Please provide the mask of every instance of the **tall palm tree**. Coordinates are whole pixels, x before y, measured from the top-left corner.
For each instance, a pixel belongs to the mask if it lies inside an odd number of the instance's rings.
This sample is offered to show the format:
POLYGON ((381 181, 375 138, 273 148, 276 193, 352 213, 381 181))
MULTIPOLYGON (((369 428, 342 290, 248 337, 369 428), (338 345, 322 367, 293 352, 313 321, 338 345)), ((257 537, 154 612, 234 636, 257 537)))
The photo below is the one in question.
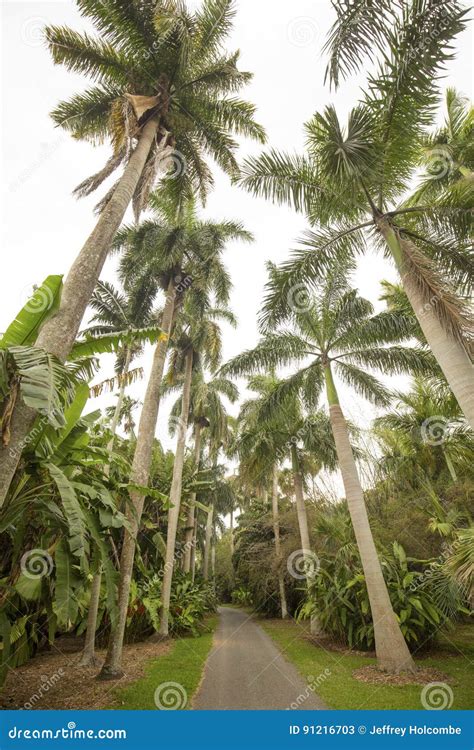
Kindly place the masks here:
POLYGON ((169 608, 175 557, 176 537, 180 512, 182 479, 184 455, 190 408, 193 367, 199 367, 200 361, 214 372, 220 362, 222 345, 221 332, 217 321, 223 319, 236 323, 230 311, 211 307, 206 295, 200 294, 193 288, 186 300, 185 305, 179 315, 173 338, 173 348, 168 379, 174 380, 178 373, 182 374, 183 387, 175 458, 170 496, 170 506, 168 517, 166 551, 162 591, 162 605, 160 621, 160 635, 167 638, 169 630, 169 608))
POLYGON ((390 402, 390 395, 385 386, 368 371, 373 368, 392 374, 413 370, 420 372, 431 371, 432 363, 430 355, 420 348, 412 349, 399 345, 407 335, 404 319, 391 312, 374 314, 372 305, 348 287, 344 276, 333 275, 328 277, 316 296, 308 300, 308 309, 296 312, 289 307, 287 314, 291 319, 292 327, 267 334, 256 347, 237 356, 221 368, 224 374, 237 376, 261 370, 302 363, 296 373, 283 380, 272 393, 266 410, 270 413, 274 405, 296 391, 301 393, 308 409, 316 409, 321 390, 325 390, 337 454, 349 509, 362 561, 372 613, 378 662, 381 668, 392 671, 415 668, 393 611, 370 528, 362 489, 349 436, 348 426, 341 408, 334 375, 376 404, 385 405, 390 402))
MULTIPOLYGON (((123 173, 101 204, 101 214, 96 226, 76 258, 66 278, 59 308, 42 328, 37 345, 64 361, 74 342, 86 309, 117 230, 132 199, 137 216, 145 205, 157 174, 168 172, 168 182, 177 195, 196 193, 203 197, 214 180, 203 155, 208 153, 224 172, 234 177, 239 173, 235 154, 237 143, 230 134, 240 134, 263 141, 265 132, 254 120, 254 106, 234 96, 252 76, 237 67, 238 53, 229 54, 224 46, 231 29, 235 11, 232 0, 204 0, 199 9, 190 14, 180 0, 77 0, 79 11, 97 29, 96 37, 64 27, 48 26, 44 33, 54 61, 74 73, 83 74, 94 82, 86 91, 58 104, 52 114, 54 122, 76 138, 98 143, 108 140, 114 151, 103 169, 77 187, 77 194, 85 195, 93 191, 118 168, 123 166, 123 173)), ((12 423, 11 450, 0 450, 0 506, 4 499, 17 465, 18 448, 31 428, 36 413, 18 403, 12 423)))
MULTIPOLYGON (((133 358, 142 351, 144 342, 148 339, 150 329, 157 326, 157 318, 152 309, 154 295, 144 295, 140 289, 138 294, 123 294, 110 283, 99 281, 90 302, 94 313, 84 334, 89 337, 103 336, 105 334, 121 333, 126 337, 126 341, 116 358, 116 369, 119 386, 118 398, 113 410, 110 428, 111 434, 107 449, 111 455, 113 449, 117 428, 122 417, 126 386, 130 379, 130 366, 133 358)), ((100 566, 92 579, 84 649, 79 664, 84 667, 95 666, 98 662, 95 653, 95 639, 102 578, 102 570, 100 566)), ((109 475, 110 463, 104 469, 106 475, 109 475)))
MULTIPOLYGON (((280 382, 274 375, 268 376, 253 376, 248 386, 259 394, 257 398, 244 404, 243 409, 244 425, 250 409, 258 430, 271 437, 273 455, 282 460, 289 458, 291 462, 293 481, 293 485, 301 545, 302 557, 308 590, 315 573, 304 492, 305 450, 310 452, 311 457, 318 461, 318 469, 325 468, 332 470, 336 467, 336 453, 327 416, 320 412, 314 412, 309 417, 304 414, 300 397, 298 392, 290 393, 283 399, 272 403, 272 393, 279 388, 280 382), (268 409, 269 401, 273 406, 268 409)), ((311 617, 311 632, 316 635, 319 630, 318 617, 311 617)), ((274 462, 274 474, 278 463, 274 462)))
POLYGON ((263 490, 266 494, 268 485, 271 484, 271 504, 278 588, 280 601, 281 616, 284 620, 288 615, 288 611, 282 562, 280 531, 278 467, 278 452, 280 447, 275 419, 264 423, 260 418, 261 401, 268 393, 274 383, 274 377, 261 375, 250 379, 249 388, 258 395, 246 401, 242 404, 238 420, 238 430, 234 440, 240 462, 239 466, 240 478, 245 480, 258 491, 263 490))
MULTIPOLYGON (((213 376, 207 378, 204 369, 195 367, 191 385, 191 396, 189 414, 189 423, 193 425, 194 441, 194 463, 196 471, 199 471, 202 445, 202 433, 205 428, 209 440, 213 442, 222 442, 226 440, 228 433, 228 415, 222 397, 227 399, 234 404, 238 397, 238 390, 236 385, 229 379, 213 376)), ((186 522, 185 543, 185 550, 183 562, 183 569, 185 573, 190 573, 192 552, 195 545, 194 532, 196 491, 190 497, 186 522)), ((180 415, 182 406, 181 399, 179 397, 171 409, 171 416, 174 420, 180 415)))
MULTIPOLYGON (((423 333, 466 417, 474 428, 474 389, 473 370, 468 351, 472 340, 472 317, 463 296, 472 288, 473 270, 468 251, 473 224, 473 184, 474 154, 472 149, 462 148, 463 169, 469 172, 461 202, 415 200, 409 205, 402 203, 425 149, 426 127, 433 123, 439 94, 437 81, 446 63, 453 58, 452 41, 466 26, 466 9, 458 2, 436 3, 429 0, 411 0, 405 3, 382 3, 368 14, 365 1, 337 3, 338 18, 329 39, 331 81, 337 85, 340 76, 357 68, 365 55, 380 49, 380 61, 362 93, 362 101, 350 113, 344 128, 333 105, 314 115, 306 125, 307 155, 295 157, 273 150, 244 164, 242 184, 255 194, 288 204, 305 213, 311 223, 322 225, 304 234, 302 245, 282 267, 270 292, 284 309, 288 295, 293 296, 308 278, 316 281, 329 268, 348 259, 352 262, 372 242, 393 260, 423 333)), ((278 316, 274 307, 273 325, 278 316)))
POLYGON ((168 336, 161 339, 156 346, 141 413, 130 478, 132 507, 129 511, 130 528, 124 531, 120 568, 119 597, 119 613, 117 625, 111 636, 107 657, 101 672, 102 679, 114 679, 121 675, 120 666, 136 540, 145 498, 141 488, 146 487, 149 477, 153 444, 160 403, 160 396, 168 342, 179 309, 189 290, 206 298, 209 289, 213 291, 217 304, 226 303, 230 288, 230 279, 221 259, 227 241, 234 239, 249 241, 253 238, 240 224, 232 221, 215 222, 197 220, 194 201, 166 195, 152 200, 155 212, 153 218, 136 227, 125 228, 117 238, 116 247, 124 249, 120 270, 126 288, 167 290, 161 320, 161 330, 168 336))

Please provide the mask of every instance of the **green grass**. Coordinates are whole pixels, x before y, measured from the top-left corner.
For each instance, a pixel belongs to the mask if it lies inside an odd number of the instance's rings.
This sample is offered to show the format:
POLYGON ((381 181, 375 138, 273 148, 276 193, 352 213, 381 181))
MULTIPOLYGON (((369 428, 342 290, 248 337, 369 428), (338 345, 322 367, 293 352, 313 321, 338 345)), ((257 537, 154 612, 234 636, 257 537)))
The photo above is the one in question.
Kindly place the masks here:
MULTIPOLYGON (((330 652, 314 645, 307 640, 305 631, 296 622, 269 621, 258 621, 276 643, 289 661, 293 662, 305 679, 310 675, 314 682, 321 675, 316 691, 328 707, 336 709, 421 709, 421 685, 405 685, 401 686, 368 684, 355 679, 352 675, 353 670, 375 663, 375 659, 359 655, 348 655, 334 651, 330 652), (326 668, 331 672, 328 676, 323 675, 326 668)), ((473 702, 472 678, 471 674, 474 661, 474 630, 472 626, 460 626, 440 637, 438 649, 416 660, 420 667, 433 667, 449 676, 449 682, 454 698, 451 709, 470 709, 473 702)))
MULTIPOLYGON (((150 660, 145 667, 145 674, 143 678, 113 692, 119 703, 119 710, 156 710, 155 697, 155 692, 160 685, 171 682, 181 686, 174 689, 180 706, 189 709, 192 697, 198 687, 207 657, 212 645, 213 633, 218 621, 217 614, 205 619, 205 631, 197 637, 181 637, 173 640, 170 651, 159 658, 150 660), (183 705, 183 695, 187 695, 187 702, 183 705)), ((165 694, 164 687, 160 693, 162 701, 165 694)), ((167 693, 172 696, 173 688, 167 693)))

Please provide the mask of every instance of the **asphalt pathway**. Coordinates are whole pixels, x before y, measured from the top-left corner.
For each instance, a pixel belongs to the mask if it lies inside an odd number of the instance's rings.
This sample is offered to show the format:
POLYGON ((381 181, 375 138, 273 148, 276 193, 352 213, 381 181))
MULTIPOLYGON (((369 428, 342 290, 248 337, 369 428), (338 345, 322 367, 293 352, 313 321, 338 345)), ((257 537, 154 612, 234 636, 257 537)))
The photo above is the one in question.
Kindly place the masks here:
POLYGON ((271 639, 257 623, 246 613, 229 607, 220 607, 218 611, 220 616, 219 624, 215 634, 213 646, 206 663, 203 679, 192 704, 192 709, 255 709, 272 709, 319 710, 327 708, 314 692, 309 689, 306 683, 293 665, 286 661, 271 639))

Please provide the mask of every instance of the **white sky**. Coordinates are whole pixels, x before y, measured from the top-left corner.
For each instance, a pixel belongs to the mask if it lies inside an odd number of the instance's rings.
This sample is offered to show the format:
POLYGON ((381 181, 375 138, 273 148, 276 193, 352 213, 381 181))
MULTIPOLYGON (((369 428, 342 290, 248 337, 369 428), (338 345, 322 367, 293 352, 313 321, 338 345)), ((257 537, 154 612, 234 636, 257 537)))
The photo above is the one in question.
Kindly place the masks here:
MULTIPOLYGON (((0 331, 4 330, 28 296, 28 292, 48 274, 66 272, 96 222, 91 209, 103 193, 76 202, 70 192, 85 177, 98 170, 109 156, 108 146, 97 148, 75 141, 54 127, 48 113, 58 101, 86 87, 86 80, 54 66, 41 40, 41 29, 45 23, 66 24, 78 29, 89 28, 70 0, 19 2, 15 0, 2 0, 2 58, 3 113, 2 122, 3 178, 0 331)), ((325 63, 320 53, 334 16, 329 0, 238 0, 238 14, 228 49, 241 48, 240 68, 254 72, 254 79, 242 95, 258 105, 257 119, 267 130, 269 145, 290 151, 303 149, 303 123, 317 110, 334 101, 342 121, 357 99, 357 83, 352 79, 335 95, 323 86, 325 63)), ((216 188, 209 200, 203 215, 217 219, 228 218, 241 219, 257 240, 252 246, 233 244, 225 256, 234 284, 231 305, 239 320, 239 330, 225 332, 224 360, 255 344, 258 338, 256 321, 265 282, 265 260, 284 261, 305 226, 303 216, 253 197, 234 186, 216 169, 216 188)), ((472 96, 472 27, 457 39, 458 56, 450 65, 442 87, 453 86, 472 96)), ((390 266, 381 258, 367 256, 361 261, 354 283, 363 295, 376 302, 381 278, 396 279, 390 266)), ((341 387, 343 406, 350 416, 366 421, 373 408, 341 387)), ((166 428, 169 403, 161 409, 157 434, 166 447, 173 447, 166 428)), ((240 156, 261 151, 261 147, 243 142, 240 156)), ((145 390, 143 382, 130 387, 129 394, 140 398, 145 390)), ((100 378, 111 375, 113 357, 107 357, 100 378)), ((113 395, 92 401, 93 409, 113 402, 113 395)), ((114 262, 108 262, 102 276, 114 281, 114 262)), ((147 351, 141 362, 147 369, 152 355, 147 351)))

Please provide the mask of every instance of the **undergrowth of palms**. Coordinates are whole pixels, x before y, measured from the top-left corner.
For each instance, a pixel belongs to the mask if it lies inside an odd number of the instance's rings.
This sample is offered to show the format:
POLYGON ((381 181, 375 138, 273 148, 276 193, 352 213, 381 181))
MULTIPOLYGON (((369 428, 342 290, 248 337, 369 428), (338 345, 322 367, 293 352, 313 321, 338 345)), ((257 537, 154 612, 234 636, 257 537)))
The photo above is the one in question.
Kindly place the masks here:
MULTIPOLYGON (((170 621, 169 626, 171 635, 177 636, 189 633, 196 635, 202 632, 204 616, 216 611, 217 602, 213 586, 210 582, 201 580, 191 581, 190 577, 178 572, 173 577, 169 611, 170 621)), ((126 632, 128 641, 139 640, 159 630, 159 615, 162 605, 161 591, 162 587, 162 576, 158 573, 149 578, 132 582, 130 602, 128 611, 126 632)))
MULTIPOLYGON (((287 575, 285 579, 290 610, 295 617, 308 618, 315 610, 327 636, 354 649, 372 650, 374 646, 373 624, 364 576, 348 513, 344 503, 340 501, 337 505, 320 504, 315 507, 309 506, 308 511, 315 541, 314 551, 319 561, 318 573, 312 581, 309 594, 303 582, 287 575)), ((447 562, 458 548, 449 545, 449 555, 440 544, 436 545, 436 553, 430 558, 419 559, 408 555, 398 542, 390 542, 386 547, 379 544, 380 557, 391 600, 405 638, 415 652, 429 649, 441 628, 465 617, 469 610, 470 590, 448 577, 447 562)), ((255 610, 268 617, 278 617, 278 591, 274 571, 275 561, 271 533, 271 521, 268 509, 255 507, 245 513, 240 527, 234 560, 236 579, 245 592, 249 590, 255 610), (263 577, 259 561, 265 561, 264 568, 269 572, 263 577)), ((299 546, 299 534, 292 509, 287 506, 280 515, 284 549, 287 556, 299 546)), ((396 513, 383 521, 390 540, 396 533, 396 513)), ((462 570, 466 573, 469 563, 468 544, 466 539, 462 570)), ((380 528, 374 525, 377 541, 381 539, 380 528)))

